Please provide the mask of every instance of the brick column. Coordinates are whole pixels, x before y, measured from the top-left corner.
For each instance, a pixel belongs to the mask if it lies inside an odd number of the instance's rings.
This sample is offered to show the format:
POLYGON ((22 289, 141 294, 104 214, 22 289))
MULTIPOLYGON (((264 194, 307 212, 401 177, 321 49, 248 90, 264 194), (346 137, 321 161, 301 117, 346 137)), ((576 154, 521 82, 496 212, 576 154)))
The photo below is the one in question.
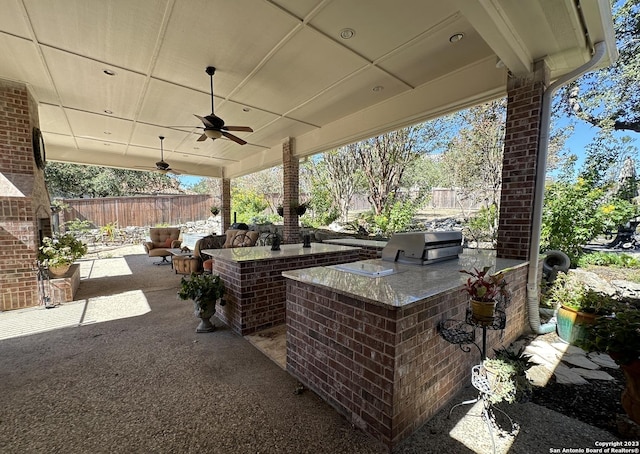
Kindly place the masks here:
POLYGON ((39 304, 39 296, 35 268, 38 248, 40 244, 40 236, 51 236, 50 209, 50 200, 45 185, 43 169, 36 167, 32 144, 32 128, 38 126, 38 113, 37 104, 24 84, 8 81, 0 80, 0 173, 2 177, 0 181, 0 310, 23 308, 39 304))
POLYGON ((497 246, 497 256, 502 258, 521 259, 528 259, 532 230, 532 220, 537 167, 536 164, 538 152, 540 148, 540 133, 543 95, 548 82, 548 72, 543 62, 536 63, 535 72, 527 78, 510 78, 508 84, 508 96, 504 153, 502 175, 502 185, 497 246))
POLYGON ((291 203, 299 203, 299 159, 293 155, 294 145, 294 138, 288 138, 283 144, 283 206, 284 214, 283 218, 284 226, 284 234, 283 243, 295 243, 299 242, 299 222, 297 213, 291 207, 291 203))
POLYGON ((222 178, 222 192, 221 196, 222 204, 221 210, 222 222, 222 230, 221 234, 224 234, 231 224, 231 181, 227 178, 222 178))

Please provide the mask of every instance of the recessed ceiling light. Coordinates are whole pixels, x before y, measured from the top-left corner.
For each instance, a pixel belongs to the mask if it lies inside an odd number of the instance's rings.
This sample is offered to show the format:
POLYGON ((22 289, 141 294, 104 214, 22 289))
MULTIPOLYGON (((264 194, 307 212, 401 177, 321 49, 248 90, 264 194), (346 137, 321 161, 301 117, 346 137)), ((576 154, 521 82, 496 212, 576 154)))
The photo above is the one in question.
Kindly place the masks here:
POLYGON ((108 69, 104 69, 103 72, 105 74, 109 76, 115 76, 116 74, 116 72, 112 70, 108 69))
POLYGON ((107 130, 103 132, 105 135, 109 135, 113 134, 109 131, 107 130))
POLYGON ((193 149, 195 150, 199 150, 200 148, 196 146, 194 146, 193 149))
POLYGON ((109 114, 109 115, 114 113, 110 110, 104 110, 104 113, 109 114))
POLYGON ((449 38, 449 40, 451 43, 455 43, 463 39, 464 38, 464 34, 462 33, 456 33, 449 38))
POLYGON ((109 143, 103 143, 103 145, 108 147, 112 145, 109 143))
POLYGON ((354 30, 350 28, 346 28, 340 31, 340 37, 343 39, 350 39, 355 36, 355 30, 354 30))
POLYGON ((371 89, 375 92, 379 92, 385 89, 383 88, 385 87, 378 85, 380 86, 375 86, 371 89))
POLYGON ((249 112, 251 109, 247 107, 244 107, 242 108, 243 112, 249 112))

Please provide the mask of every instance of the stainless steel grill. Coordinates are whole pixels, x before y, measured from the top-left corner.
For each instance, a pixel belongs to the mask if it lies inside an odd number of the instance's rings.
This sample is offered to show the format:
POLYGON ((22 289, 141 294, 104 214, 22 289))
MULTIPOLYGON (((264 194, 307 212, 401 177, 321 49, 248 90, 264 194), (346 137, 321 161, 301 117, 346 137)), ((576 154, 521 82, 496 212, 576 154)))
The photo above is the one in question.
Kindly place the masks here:
POLYGON ((387 244, 382 251, 382 260, 410 264, 425 265, 446 260, 456 259, 462 251, 462 233, 458 231, 429 231, 425 232, 411 232, 394 234, 389 240, 387 244))

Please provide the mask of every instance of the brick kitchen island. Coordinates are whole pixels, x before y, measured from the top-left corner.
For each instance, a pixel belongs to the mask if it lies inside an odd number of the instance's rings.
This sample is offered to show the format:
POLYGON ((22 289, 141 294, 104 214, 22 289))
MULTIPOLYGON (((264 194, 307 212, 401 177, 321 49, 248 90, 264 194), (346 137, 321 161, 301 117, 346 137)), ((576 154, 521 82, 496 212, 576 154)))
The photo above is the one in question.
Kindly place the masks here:
POLYGON ((234 331, 242 336, 285 323, 286 289, 282 271, 359 261, 361 249, 356 247, 334 245, 318 243, 313 243, 311 248, 303 248, 301 244, 291 244, 281 245, 279 251, 272 251, 270 246, 263 246, 222 249, 206 249, 201 252, 213 259, 213 274, 219 274, 225 285, 225 306, 218 306, 216 315, 234 331))
POLYGON ((379 272, 392 268, 393 274, 375 277, 344 271, 333 265, 283 272, 287 282, 287 371, 334 407, 355 425, 385 443, 390 450, 410 435, 452 399, 466 385, 470 384, 470 368, 480 360, 475 352, 467 353, 442 339, 437 332, 438 322, 447 319, 464 319, 469 297, 461 291, 465 276, 458 270, 493 265, 495 270, 503 270, 513 297, 506 311, 507 321, 503 336, 498 330, 488 334, 487 351, 515 340, 527 329, 526 294, 527 262, 495 258, 492 252, 467 250, 456 259, 424 266, 409 265, 373 260, 360 261, 363 267, 377 267, 379 272))

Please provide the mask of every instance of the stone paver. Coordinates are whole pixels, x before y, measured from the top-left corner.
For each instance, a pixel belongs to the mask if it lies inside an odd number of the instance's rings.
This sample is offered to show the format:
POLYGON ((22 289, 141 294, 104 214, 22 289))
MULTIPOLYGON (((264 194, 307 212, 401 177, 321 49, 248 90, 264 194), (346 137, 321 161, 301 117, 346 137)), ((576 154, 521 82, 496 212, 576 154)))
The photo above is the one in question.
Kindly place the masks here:
POLYGON ((558 364, 554 371, 556 378, 557 383, 564 384, 569 384, 580 385, 589 383, 580 374, 576 373, 573 369, 568 367, 563 364, 558 364))
POLYGON ((565 354, 574 355, 580 354, 585 355, 586 353, 584 350, 576 346, 560 342, 555 342, 550 345, 558 351, 565 354))
POLYGON ((584 353, 580 354, 566 354, 561 358, 563 362, 576 366, 580 368, 592 370, 596 370, 600 367, 597 364, 588 359, 584 353))
POLYGON ((596 352, 592 352, 587 355, 590 360, 602 367, 613 369, 618 369, 619 365, 614 362, 608 354, 596 352))
POLYGON ((587 379, 609 381, 614 380, 614 378, 610 375, 604 371, 600 370, 591 370, 579 368, 573 368, 572 371, 587 379))

